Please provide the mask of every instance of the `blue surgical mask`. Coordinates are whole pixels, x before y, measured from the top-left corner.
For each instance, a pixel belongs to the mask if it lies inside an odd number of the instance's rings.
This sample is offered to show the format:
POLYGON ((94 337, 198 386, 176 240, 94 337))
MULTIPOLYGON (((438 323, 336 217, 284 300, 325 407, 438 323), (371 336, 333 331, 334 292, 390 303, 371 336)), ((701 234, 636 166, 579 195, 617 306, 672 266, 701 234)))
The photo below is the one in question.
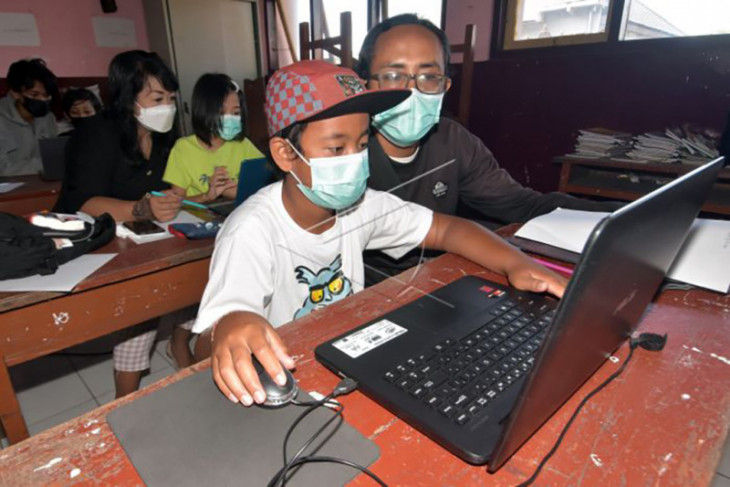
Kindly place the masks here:
POLYGON ((238 115, 225 114, 220 117, 220 124, 221 128, 219 132, 220 137, 225 140, 228 141, 232 140, 241 133, 242 129, 241 117, 238 115))
POLYGON ((387 140, 400 147, 407 147, 416 143, 438 122, 444 93, 436 94, 424 94, 414 88, 410 96, 398 105, 378 114, 374 115, 372 124, 387 140))
POLYGON ((308 160, 287 140, 294 150, 305 163, 310 166, 311 174, 311 187, 304 185, 297 175, 291 170, 292 176, 297 180, 300 191, 314 204, 325 209, 342 210, 351 206, 362 197, 366 189, 366 184, 369 174, 368 153, 367 149, 359 153, 325 158, 312 158, 308 160))

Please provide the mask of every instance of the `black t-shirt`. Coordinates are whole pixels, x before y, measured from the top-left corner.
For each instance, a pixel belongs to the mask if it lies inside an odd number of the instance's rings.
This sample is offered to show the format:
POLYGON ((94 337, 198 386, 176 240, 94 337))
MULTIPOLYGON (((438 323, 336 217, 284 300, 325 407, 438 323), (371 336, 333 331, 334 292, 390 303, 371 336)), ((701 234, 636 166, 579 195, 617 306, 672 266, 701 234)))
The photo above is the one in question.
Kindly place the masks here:
MULTIPOLYGON (((557 192, 544 194, 523 186, 512 178, 497 162, 494 156, 479 139, 456 121, 442 117, 439 122, 422 141, 415 159, 409 163, 400 163, 390 160, 375 136, 371 137, 369 143, 370 187, 377 190, 387 191, 400 185, 393 193, 401 198, 427 207, 436 212, 451 215, 456 215, 458 204, 462 203, 475 210, 486 219, 504 224, 526 221, 560 207, 570 209, 593 211, 613 211, 622 205, 615 202, 601 202, 581 199, 557 192), (452 163, 440 169, 438 167, 453 160, 452 163)), ((395 260, 378 251, 365 252, 366 280, 367 285, 382 281, 384 274, 394 275, 417 264, 421 250, 416 249, 399 260, 395 260)))
POLYGON ((75 213, 89 199, 100 196, 129 201, 140 200, 148 191, 168 189, 169 185, 162 179, 170 149, 154 139, 149 161, 140 156, 134 160, 130 160, 122 149, 121 131, 116 122, 104 114, 90 118, 87 123, 81 124, 73 133, 66 148, 66 167, 60 196, 53 211, 68 213, 75 213))
POLYGON ((367 185, 374 189, 385 191, 418 177, 415 181, 408 183, 393 192, 402 199, 420 204, 440 213, 454 215, 460 201, 489 219, 504 223, 525 222, 537 216, 548 213, 558 207, 591 211, 614 211, 619 205, 614 202, 600 202, 576 198, 566 194, 556 192, 544 194, 523 186, 512 178, 497 162, 492 154, 479 139, 456 121, 442 117, 439 122, 423 140, 416 157, 412 162, 404 164, 392 161, 385 153, 376 137, 371 137, 369 144, 370 177, 367 185), (442 169, 434 170, 439 166, 451 160, 455 161, 442 169))

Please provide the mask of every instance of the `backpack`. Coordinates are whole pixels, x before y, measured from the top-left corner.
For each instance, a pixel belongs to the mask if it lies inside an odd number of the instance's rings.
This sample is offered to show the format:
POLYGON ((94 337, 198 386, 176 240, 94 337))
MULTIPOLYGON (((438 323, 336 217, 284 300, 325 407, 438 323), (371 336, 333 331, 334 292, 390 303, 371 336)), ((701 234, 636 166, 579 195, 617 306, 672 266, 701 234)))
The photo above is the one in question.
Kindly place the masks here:
POLYGON ((111 241, 115 235, 115 222, 109 214, 105 214, 95 219, 94 224, 86 223, 84 231, 74 232, 61 232, 35 226, 24 218, 8 213, 0 212, 0 280, 26 277, 38 274, 46 275, 55 273, 59 266, 79 256, 92 251, 111 241), (52 237, 71 239, 73 246, 58 249, 52 237))

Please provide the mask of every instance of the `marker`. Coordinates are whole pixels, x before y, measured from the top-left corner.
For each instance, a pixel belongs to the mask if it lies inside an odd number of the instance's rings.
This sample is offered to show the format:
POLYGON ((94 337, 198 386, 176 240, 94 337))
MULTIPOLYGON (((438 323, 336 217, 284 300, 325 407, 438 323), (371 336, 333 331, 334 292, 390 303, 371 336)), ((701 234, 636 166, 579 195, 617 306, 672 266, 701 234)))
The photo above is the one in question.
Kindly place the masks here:
MULTIPOLYGON (((208 210, 208 206, 195 202, 189 200, 183 199, 182 202, 184 204, 205 210, 208 210)), ((157 197, 164 197, 169 196, 164 193, 157 191, 151 191, 150 194, 157 197)))
POLYGON ((533 258, 534 261, 550 269, 569 275, 573 275, 573 269, 572 269, 552 263, 538 258, 533 258))

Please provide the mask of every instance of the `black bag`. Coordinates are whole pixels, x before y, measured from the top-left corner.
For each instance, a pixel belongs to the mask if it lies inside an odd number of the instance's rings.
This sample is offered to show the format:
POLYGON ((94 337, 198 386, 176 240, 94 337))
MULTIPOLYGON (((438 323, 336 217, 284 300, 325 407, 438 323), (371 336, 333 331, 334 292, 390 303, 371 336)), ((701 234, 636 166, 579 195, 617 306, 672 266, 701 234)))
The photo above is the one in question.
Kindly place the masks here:
POLYGON ((72 232, 61 232, 36 226, 21 217, 7 213, 0 212, 0 280, 26 277, 37 274, 46 275, 55 273, 58 266, 100 247, 111 241, 115 235, 115 222, 109 214, 105 214, 95 219, 94 225, 86 222, 84 231, 72 232), (53 237, 69 238, 73 243, 72 247, 57 249, 53 237))

